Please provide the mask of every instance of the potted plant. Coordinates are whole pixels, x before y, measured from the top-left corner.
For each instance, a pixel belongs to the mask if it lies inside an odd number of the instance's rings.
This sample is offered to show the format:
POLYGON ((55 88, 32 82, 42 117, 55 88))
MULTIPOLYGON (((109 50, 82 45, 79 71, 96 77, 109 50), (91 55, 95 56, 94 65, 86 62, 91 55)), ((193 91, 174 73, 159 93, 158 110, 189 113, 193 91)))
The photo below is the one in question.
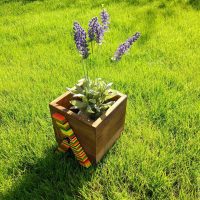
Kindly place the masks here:
MULTIPOLYGON (((67 92, 57 98, 49 104, 51 115, 58 113, 65 117, 76 136, 79 142, 89 159, 95 165, 111 147, 119 137, 124 128, 126 109, 127 95, 111 89, 112 83, 108 83, 100 78, 91 79, 88 74, 88 70, 87 65, 83 65, 84 77, 72 88, 67 88, 67 92)), ((97 17, 95 17, 89 22, 88 35, 78 22, 74 22, 74 38, 76 46, 83 59, 83 60, 88 58, 90 54, 89 42, 91 46, 91 52, 93 52, 93 43, 102 44, 104 34, 105 34, 108 29, 109 21, 109 16, 105 9, 101 13, 101 19, 102 23, 100 24, 97 17)), ((126 53, 133 43, 140 37, 140 33, 136 33, 125 42, 119 46, 112 59, 112 61, 119 61, 124 53, 126 53)), ((53 119, 53 125, 57 142, 60 144, 64 138, 60 135, 60 130, 56 122, 53 119)))

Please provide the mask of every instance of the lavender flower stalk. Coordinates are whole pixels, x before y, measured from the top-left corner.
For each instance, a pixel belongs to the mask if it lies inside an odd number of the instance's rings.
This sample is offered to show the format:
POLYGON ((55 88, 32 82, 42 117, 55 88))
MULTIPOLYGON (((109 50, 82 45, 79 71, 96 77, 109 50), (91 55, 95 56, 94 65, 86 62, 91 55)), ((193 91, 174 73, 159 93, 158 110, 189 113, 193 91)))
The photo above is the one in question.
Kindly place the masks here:
POLYGON ((95 17, 89 22, 89 27, 88 31, 89 41, 91 42, 95 40, 96 40, 97 43, 101 44, 103 39, 104 33, 103 27, 99 24, 98 19, 99 18, 95 17))
POLYGON ((119 61, 124 54, 128 51, 133 43, 139 38, 141 34, 138 32, 133 35, 133 36, 126 40, 126 42, 120 45, 115 53, 113 58, 112 59, 112 60, 117 61, 119 61))
POLYGON ((76 46, 79 52, 82 56, 84 59, 88 57, 89 55, 89 51, 86 39, 86 33, 83 28, 82 28, 78 22, 74 22, 73 31, 74 29, 74 38, 76 46))
POLYGON ((89 23, 88 33, 89 41, 93 41, 95 38, 95 34, 97 27, 98 19, 99 18, 95 17, 94 18, 93 17, 89 23))
POLYGON ((109 15, 105 9, 101 12, 100 16, 101 14, 101 19, 103 26, 104 31, 106 31, 108 28, 109 23, 110 25, 109 19, 109 15))
POLYGON ((96 34, 96 41, 98 44, 102 44, 103 39, 104 35, 104 30, 102 26, 98 23, 97 25, 96 34))

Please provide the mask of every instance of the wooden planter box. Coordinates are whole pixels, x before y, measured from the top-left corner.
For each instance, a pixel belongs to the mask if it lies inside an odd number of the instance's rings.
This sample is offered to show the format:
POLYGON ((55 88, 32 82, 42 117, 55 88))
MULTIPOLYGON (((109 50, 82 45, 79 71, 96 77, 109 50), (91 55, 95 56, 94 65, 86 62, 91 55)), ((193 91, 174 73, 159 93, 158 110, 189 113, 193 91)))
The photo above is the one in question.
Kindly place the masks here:
MULTIPOLYGON (((103 114, 95 121, 89 121, 85 119, 79 115, 69 109, 71 106, 70 101, 73 95, 69 92, 65 93, 53 101, 49 104, 51 115, 55 113, 59 113, 65 116, 74 132, 81 145, 88 157, 90 161, 94 164, 101 160, 104 155, 119 137, 124 127, 126 110, 127 96, 123 94, 119 93, 114 97, 115 103, 103 114)), ((53 125, 57 142, 60 144, 62 140, 59 136, 59 129, 53 119, 53 125)))

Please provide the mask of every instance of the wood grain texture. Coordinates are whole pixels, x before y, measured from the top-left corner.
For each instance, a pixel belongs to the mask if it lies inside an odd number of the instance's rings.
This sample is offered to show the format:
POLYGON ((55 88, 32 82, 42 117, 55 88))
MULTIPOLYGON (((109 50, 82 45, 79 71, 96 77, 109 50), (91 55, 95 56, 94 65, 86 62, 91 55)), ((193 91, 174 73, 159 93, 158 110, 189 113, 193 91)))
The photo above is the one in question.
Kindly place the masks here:
POLYGON ((123 129, 124 129, 125 117, 126 107, 127 97, 125 96, 121 96, 116 102, 111 109, 107 111, 103 117, 102 116, 103 120, 101 122, 96 125, 96 162, 100 161, 100 160, 103 156, 111 147, 120 135, 123 129))
MULTIPOLYGON (((126 109, 127 97, 126 95, 119 93, 115 98, 116 102, 103 114, 95 121, 90 120, 90 121, 73 112, 69 109, 71 105, 70 101, 73 95, 69 92, 65 93, 53 101, 49 104, 51 115, 57 112, 65 116, 70 125, 74 132, 82 147, 93 164, 97 164, 108 150, 109 150, 114 143, 119 137, 124 127, 126 109)), ((54 120, 52 119, 56 140, 59 144, 62 140, 59 130, 54 120)))

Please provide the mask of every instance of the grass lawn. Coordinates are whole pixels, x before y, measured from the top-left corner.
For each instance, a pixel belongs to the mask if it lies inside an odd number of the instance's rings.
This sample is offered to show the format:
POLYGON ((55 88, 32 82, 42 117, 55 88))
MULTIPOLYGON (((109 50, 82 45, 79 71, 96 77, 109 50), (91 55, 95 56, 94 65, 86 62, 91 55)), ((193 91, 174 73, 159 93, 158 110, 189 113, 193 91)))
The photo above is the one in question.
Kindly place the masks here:
POLYGON ((1 0, 0 5, 0 199, 30 200, 45 199, 51 200, 58 199, 97 200, 106 199, 110 200, 147 199, 177 199, 196 200, 200 197, 198 185, 200 182, 199 173, 200 131, 200 14, 196 0, 191 6, 187 3, 174 3, 175 1, 129 1, 113 1, 109 0, 91 1, 50 0, 42 1, 15 1, 1 0), (48 103, 64 92, 66 87, 71 87, 83 76, 82 71, 81 59, 74 45, 72 30, 72 25, 75 20, 79 21, 82 26, 86 29, 89 20, 100 13, 102 2, 111 16, 110 31, 106 33, 104 45, 95 48, 92 56, 92 65, 89 72, 91 77, 101 77, 114 83, 114 88, 128 95, 128 103, 125 130, 120 138, 98 166, 87 169, 81 168, 72 155, 54 154, 53 150, 56 146, 49 110, 48 103), (129 54, 125 55, 119 63, 112 63, 110 59, 119 45, 137 31, 141 32, 142 36, 133 46, 129 54))

